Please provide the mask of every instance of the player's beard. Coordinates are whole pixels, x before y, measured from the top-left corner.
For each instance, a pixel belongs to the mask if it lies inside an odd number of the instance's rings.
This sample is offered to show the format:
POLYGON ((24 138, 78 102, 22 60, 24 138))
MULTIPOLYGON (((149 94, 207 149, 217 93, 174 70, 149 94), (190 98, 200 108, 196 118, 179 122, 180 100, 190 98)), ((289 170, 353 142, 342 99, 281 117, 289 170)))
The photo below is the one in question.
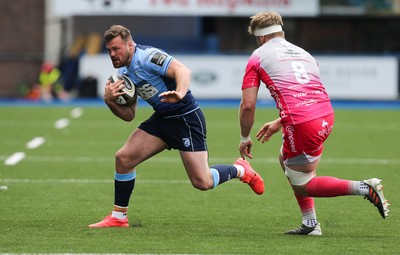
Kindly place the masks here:
POLYGON ((118 68, 129 65, 129 61, 131 57, 131 55, 129 51, 126 51, 122 58, 115 57, 111 59, 113 64, 114 68, 118 68))

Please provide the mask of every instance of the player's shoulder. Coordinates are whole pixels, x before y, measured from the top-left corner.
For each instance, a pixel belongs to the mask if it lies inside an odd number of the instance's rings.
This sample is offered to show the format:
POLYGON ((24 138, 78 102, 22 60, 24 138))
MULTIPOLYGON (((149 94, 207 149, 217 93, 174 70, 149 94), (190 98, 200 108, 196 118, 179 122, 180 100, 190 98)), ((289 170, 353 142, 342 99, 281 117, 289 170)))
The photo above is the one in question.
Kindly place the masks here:
POLYGON ((167 53, 161 49, 152 46, 144 45, 137 45, 137 49, 138 55, 142 62, 156 64, 162 66, 162 65, 166 59, 171 58, 171 56, 167 53))

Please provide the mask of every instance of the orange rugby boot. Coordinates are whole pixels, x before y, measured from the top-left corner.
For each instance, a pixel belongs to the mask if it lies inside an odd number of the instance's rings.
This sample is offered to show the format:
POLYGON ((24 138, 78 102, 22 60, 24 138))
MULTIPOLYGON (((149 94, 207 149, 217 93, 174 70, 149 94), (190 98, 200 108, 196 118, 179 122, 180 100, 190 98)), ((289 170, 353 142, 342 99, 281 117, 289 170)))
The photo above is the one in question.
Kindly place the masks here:
POLYGON ((111 216, 111 214, 107 216, 103 219, 103 220, 97 223, 91 224, 87 226, 90 228, 99 228, 114 227, 118 227, 125 228, 129 227, 128 220, 128 218, 121 220, 111 216))
POLYGON ((244 174, 240 179, 242 182, 247 183, 256 194, 260 195, 264 193, 264 182, 260 175, 253 169, 248 161, 244 160, 240 158, 236 160, 234 164, 241 165, 245 170, 244 174))

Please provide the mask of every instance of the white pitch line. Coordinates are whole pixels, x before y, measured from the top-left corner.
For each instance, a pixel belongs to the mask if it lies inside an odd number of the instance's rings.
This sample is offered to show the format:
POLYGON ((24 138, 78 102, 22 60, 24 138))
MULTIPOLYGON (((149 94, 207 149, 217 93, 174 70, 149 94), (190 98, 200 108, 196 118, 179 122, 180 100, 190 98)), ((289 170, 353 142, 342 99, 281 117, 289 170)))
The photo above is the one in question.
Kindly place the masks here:
POLYGON ((83 114, 83 112, 82 108, 75 108, 73 109, 72 109, 70 113, 71 117, 76 119, 81 117, 83 114))
MULTIPOLYGON (((98 162, 113 162, 114 158, 112 154, 108 156, 74 156, 70 157, 66 156, 28 156, 23 160, 33 162, 77 162, 82 163, 89 162, 87 163, 98 162)), ((400 159, 359 158, 321 158, 321 164, 344 164, 346 165, 350 164, 371 165, 400 165, 400 159)), ((158 156, 145 161, 150 163, 152 162, 173 163, 177 163, 181 164, 181 160, 178 156, 174 157, 158 157, 158 156)), ((248 161, 248 162, 259 164, 279 164, 278 159, 273 157, 267 158, 256 158, 248 161)), ((218 163, 226 163, 233 162, 235 158, 231 157, 210 157, 209 161, 210 165, 218 163)), ((5 160, 10 156, 0 155, 0 160, 5 160)))
POLYGON ((58 129, 62 129, 66 127, 70 124, 70 122, 68 118, 64 118, 57 120, 54 125, 55 128, 58 129))
MULTIPOLYGON (((115 180, 110 178, 111 179, 0 179, 0 183, 13 183, 46 184, 112 184, 115 180)), ((190 184, 190 181, 188 179, 182 180, 176 180, 154 179, 143 179, 137 178, 137 183, 142 184, 169 184, 167 185, 174 184, 190 184)), ((228 182, 233 183, 241 184, 241 182, 228 182)))
POLYGON ((34 138, 26 144, 26 147, 29 149, 34 149, 40 146, 45 142, 45 138, 43 137, 36 137, 34 138))
POLYGON ((6 159, 4 163, 6 165, 14 165, 21 161, 21 160, 25 158, 25 153, 23 152, 17 152, 15 153, 9 157, 7 158, 6 159))

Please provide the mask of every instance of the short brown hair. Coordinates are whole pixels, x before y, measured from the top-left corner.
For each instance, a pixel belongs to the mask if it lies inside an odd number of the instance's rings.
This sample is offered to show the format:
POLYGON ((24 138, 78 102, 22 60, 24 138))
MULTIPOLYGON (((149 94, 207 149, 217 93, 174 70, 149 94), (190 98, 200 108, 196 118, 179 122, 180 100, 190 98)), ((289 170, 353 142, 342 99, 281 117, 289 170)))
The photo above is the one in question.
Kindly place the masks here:
POLYGON ((130 30, 125 27, 121 25, 112 25, 109 29, 105 31, 104 36, 104 41, 107 43, 111 41, 113 39, 119 36, 125 41, 132 40, 132 38, 130 30))
POLYGON ((259 29, 265 28, 274 25, 279 25, 283 26, 282 16, 278 13, 273 11, 266 12, 268 11, 264 12, 261 12, 251 17, 250 25, 248 28, 248 32, 253 35, 255 31, 259 29))

